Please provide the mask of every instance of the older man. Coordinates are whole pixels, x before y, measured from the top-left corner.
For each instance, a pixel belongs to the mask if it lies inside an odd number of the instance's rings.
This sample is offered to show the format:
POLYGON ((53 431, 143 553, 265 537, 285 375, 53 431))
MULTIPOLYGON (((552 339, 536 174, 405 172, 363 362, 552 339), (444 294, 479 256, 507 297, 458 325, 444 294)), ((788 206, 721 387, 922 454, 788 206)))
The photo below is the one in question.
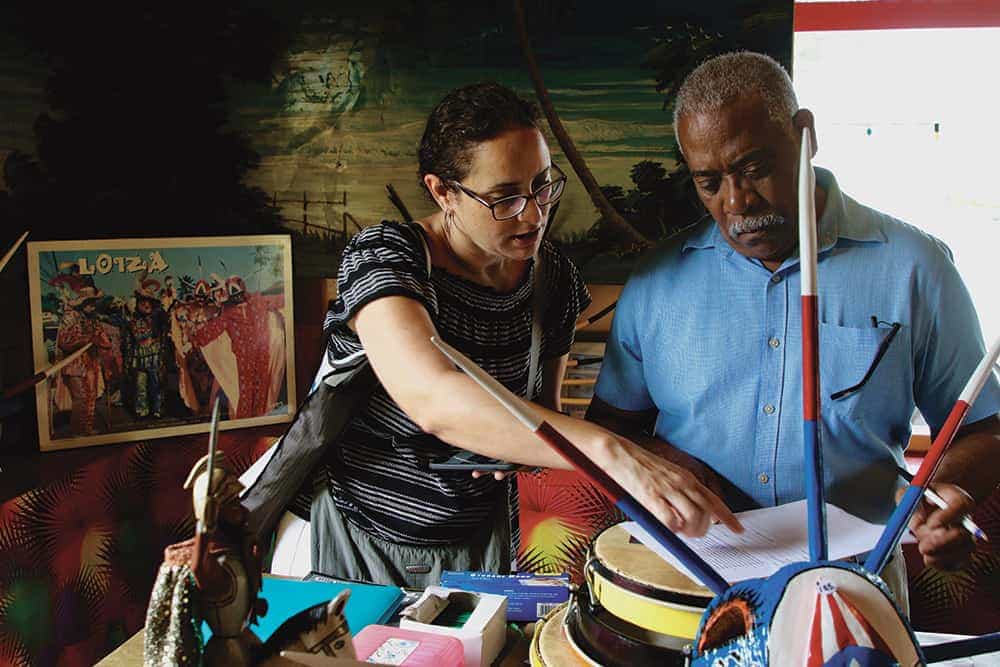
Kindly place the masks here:
MULTIPOLYGON (((802 128, 814 133, 812 113, 798 106, 789 76, 768 56, 743 52, 719 56, 701 65, 684 82, 676 99, 675 130, 698 194, 712 218, 653 252, 635 271, 621 295, 589 418, 627 434, 651 432, 674 447, 677 458, 692 457, 705 478, 724 482, 732 509, 780 504, 804 498, 801 396, 800 277, 797 250, 797 170, 802 128)), ((865 206, 842 194, 832 173, 817 167, 815 200, 819 224, 819 297, 823 448, 828 501, 868 520, 884 522, 892 510, 914 407, 918 408, 936 433, 985 350, 977 317, 946 246, 915 228, 865 206)), ((923 506, 911 524, 927 564, 958 566, 974 546, 958 520, 1000 482, 1000 467, 992 464, 1000 450, 1000 387, 990 379, 935 478, 934 487, 950 504, 948 511, 923 506)), ((905 578, 893 585, 905 606, 905 578)))

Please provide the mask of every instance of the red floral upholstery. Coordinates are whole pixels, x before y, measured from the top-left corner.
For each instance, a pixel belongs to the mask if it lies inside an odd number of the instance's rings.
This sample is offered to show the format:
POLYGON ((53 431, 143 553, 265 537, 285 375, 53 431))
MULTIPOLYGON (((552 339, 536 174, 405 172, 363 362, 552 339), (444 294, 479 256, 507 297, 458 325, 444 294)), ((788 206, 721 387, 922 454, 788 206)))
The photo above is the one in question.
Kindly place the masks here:
MULTIPOLYGON (((181 488, 192 466, 206 451, 206 437, 194 436, 126 445, 57 481, 0 504, 0 665, 92 665, 144 626, 147 603, 165 546, 193 535, 193 517, 189 494, 181 488)), ((243 472, 283 431, 282 427, 221 433, 219 445, 236 471, 243 472)))

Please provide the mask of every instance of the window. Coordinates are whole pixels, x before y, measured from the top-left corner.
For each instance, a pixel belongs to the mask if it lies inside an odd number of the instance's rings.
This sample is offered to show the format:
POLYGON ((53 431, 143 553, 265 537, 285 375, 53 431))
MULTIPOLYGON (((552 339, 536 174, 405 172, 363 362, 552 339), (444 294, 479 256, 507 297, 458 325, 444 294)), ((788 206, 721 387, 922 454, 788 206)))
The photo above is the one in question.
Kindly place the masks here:
POLYGON ((819 152, 814 163, 833 170, 845 192, 864 203, 909 222, 944 241, 950 247, 978 311, 987 344, 1000 335, 1000 299, 996 295, 1000 266, 1000 93, 996 70, 1000 61, 1000 26, 996 9, 985 11, 986 3, 963 0, 947 3, 898 1, 888 2, 797 3, 794 54, 794 78, 801 105, 815 111, 819 152), (854 26, 896 25, 892 16, 902 16, 905 29, 849 29, 854 26), (857 10, 867 5, 896 10, 880 18, 857 10), (955 25, 973 24, 969 27, 930 27, 926 25, 955 25), (968 11, 964 17, 948 10, 968 11), (817 30, 829 24, 837 30, 817 30))

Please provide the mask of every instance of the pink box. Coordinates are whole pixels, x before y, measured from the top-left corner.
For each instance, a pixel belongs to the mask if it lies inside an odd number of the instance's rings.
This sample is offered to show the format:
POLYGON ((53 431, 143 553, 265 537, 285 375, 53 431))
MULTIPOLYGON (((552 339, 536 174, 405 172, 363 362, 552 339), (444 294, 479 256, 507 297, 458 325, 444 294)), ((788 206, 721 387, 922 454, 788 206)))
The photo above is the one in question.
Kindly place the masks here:
POLYGON ((454 637, 380 625, 367 625, 353 639, 358 660, 388 665, 402 665, 408 667, 463 667, 463 647, 461 641, 454 637))

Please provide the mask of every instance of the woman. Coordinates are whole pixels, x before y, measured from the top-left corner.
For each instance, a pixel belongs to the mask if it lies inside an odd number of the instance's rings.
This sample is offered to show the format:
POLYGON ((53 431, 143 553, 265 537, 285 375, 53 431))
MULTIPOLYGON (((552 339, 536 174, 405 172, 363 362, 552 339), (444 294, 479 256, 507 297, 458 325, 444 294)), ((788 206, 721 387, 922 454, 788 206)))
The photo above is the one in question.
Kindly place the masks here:
POLYGON ((339 296, 327 317, 331 356, 338 359, 364 349, 381 385, 363 413, 357 416, 327 458, 327 490, 312 505, 313 567, 337 576, 415 586, 435 583, 442 569, 508 570, 517 547, 515 486, 510 478, 428 470, 428 462, 462 449, 527 466, 570 468, 565 460, 538 440, 451 363, 429 341, 434 334, 460 349, 514 392, 526 396, 529 382, 546 418, 670 526, 690 534, 702 534, 713 516, 732 524, 736 522, 723 503, 686 471, 599 427, 559 414, 559 392, 576 321, 591 299, 576 267, 554 246, 542 240, 551 206, 561 195, 566 179, 552 161, 533 106, 502 85, 487 83, 463 87, 448 94, 430 115, 419 149, 419 173, 423 186, 440 211, 412 224, 388 222, 363 230, 346 248, 338 277, 339 296), (540 354, 537 376, 529 378, 534 285, 539 267, 544 278, 540 354))

